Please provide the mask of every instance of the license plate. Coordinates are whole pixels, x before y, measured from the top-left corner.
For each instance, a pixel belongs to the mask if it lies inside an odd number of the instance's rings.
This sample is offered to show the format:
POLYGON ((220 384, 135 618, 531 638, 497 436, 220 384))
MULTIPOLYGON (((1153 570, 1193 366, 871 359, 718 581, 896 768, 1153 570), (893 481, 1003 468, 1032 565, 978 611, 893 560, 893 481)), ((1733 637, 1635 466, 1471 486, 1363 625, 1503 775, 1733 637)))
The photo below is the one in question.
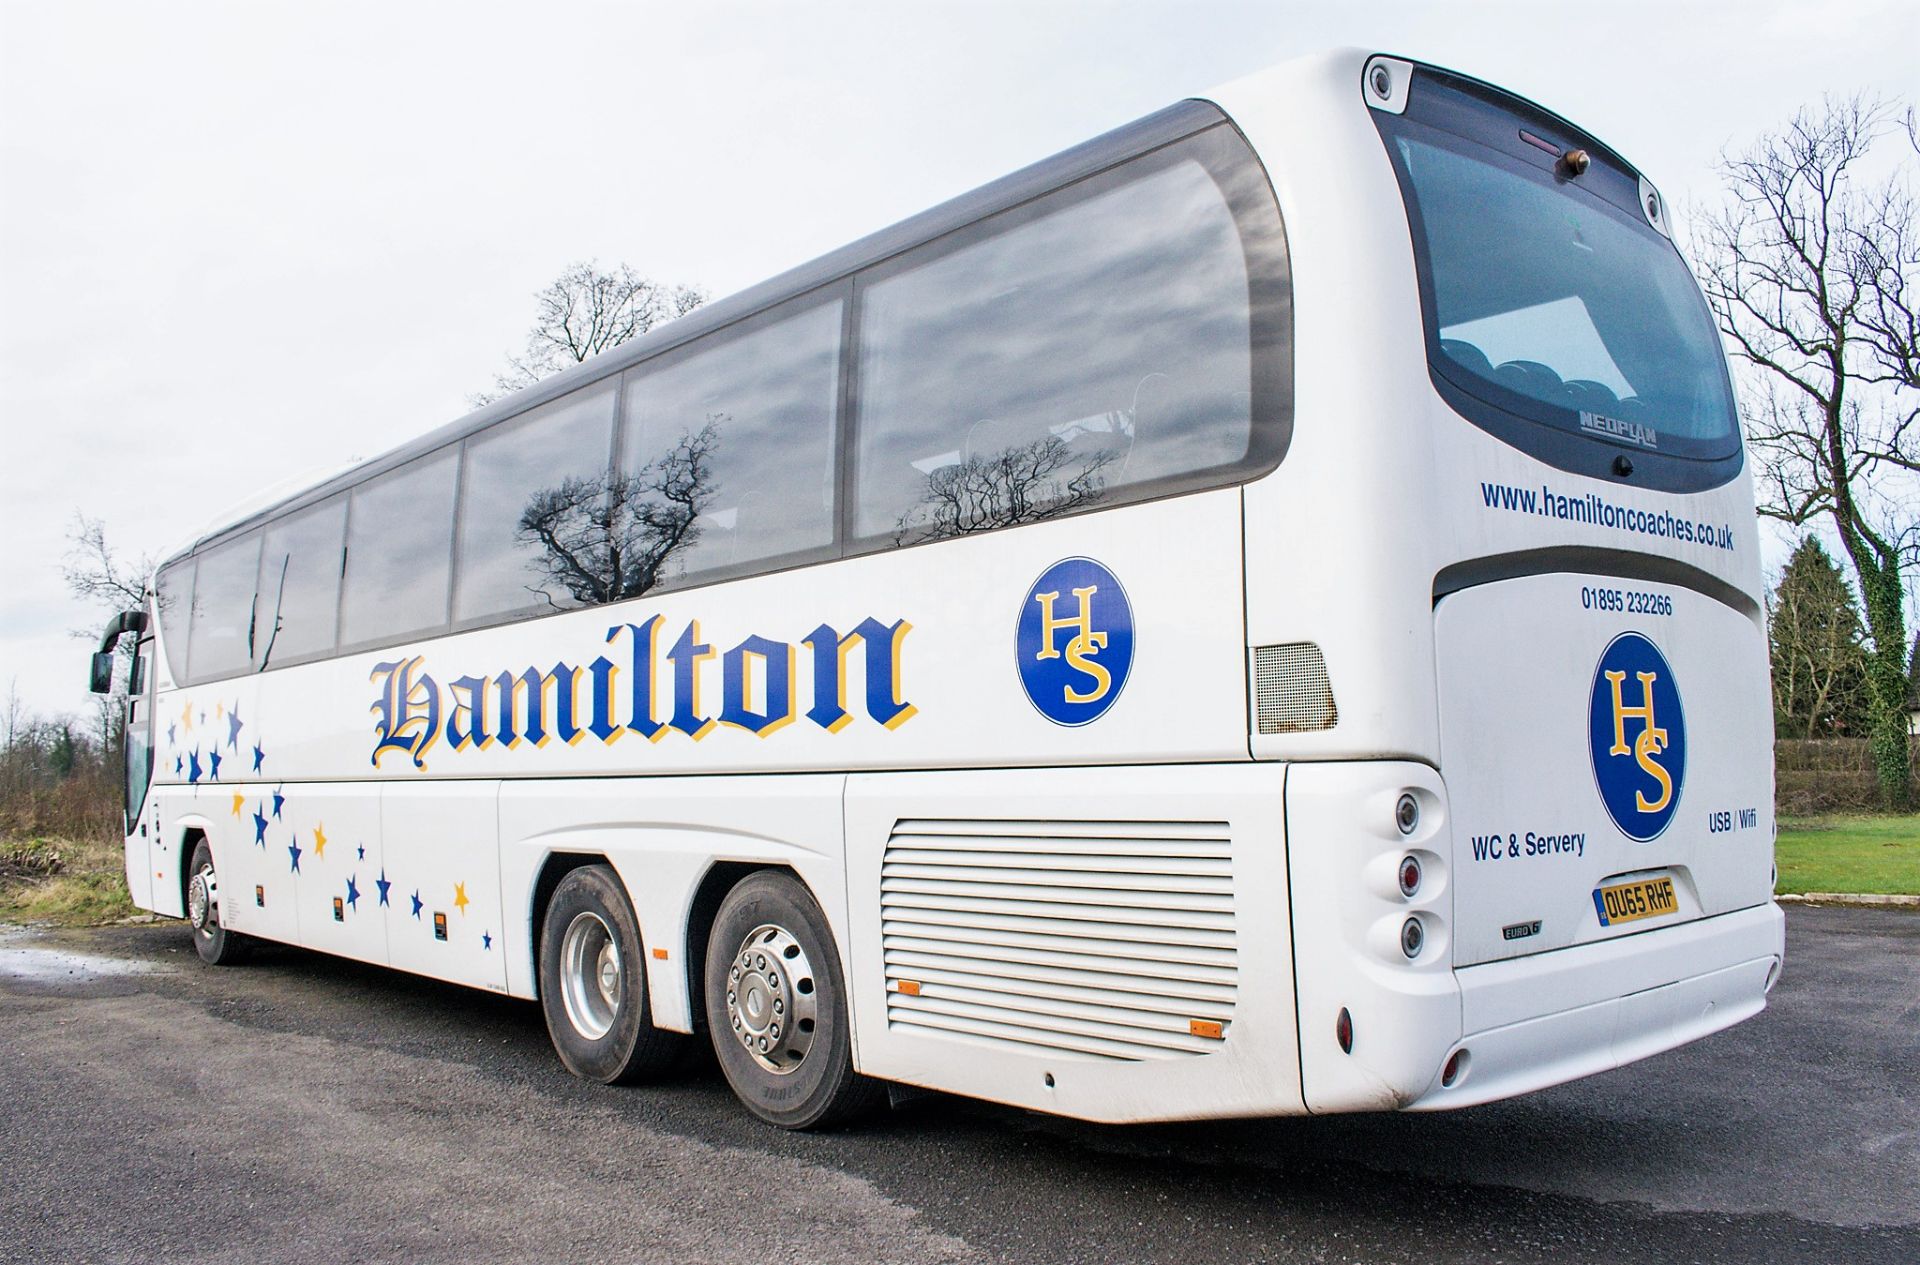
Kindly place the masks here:
POLYGON ((1602 887, 1593 891, 1593 899, 1601 926, 1609 926, 1678 912, 1678 904, 1671 877, 1659 877, 1602 887))

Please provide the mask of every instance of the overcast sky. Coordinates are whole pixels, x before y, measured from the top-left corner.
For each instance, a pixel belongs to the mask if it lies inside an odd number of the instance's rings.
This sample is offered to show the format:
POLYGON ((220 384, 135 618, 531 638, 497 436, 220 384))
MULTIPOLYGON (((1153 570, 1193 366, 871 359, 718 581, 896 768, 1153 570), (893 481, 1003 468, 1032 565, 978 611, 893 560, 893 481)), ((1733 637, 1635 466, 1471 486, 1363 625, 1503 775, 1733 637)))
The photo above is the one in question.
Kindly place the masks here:
POLYGON ((0 551, 0 683, 40 712, 83 709, 86 647, 69 634, 105 618, 66 597, 58 569, 74 514, 98 516, 124 553, 161 552, 264 485, 379 451, 459 415, 523 339, 535 292, 572 260, 595 258, 725 294, 1108 128, 1267 64, 1339 44, 1393 51, 1461 69, 1522 93, 1586 126, 1643 168, 1675 203, 1714 196, 1713 158, 1826 91, 1920 96, 1920 7, 1911 0, 1822 0, 1818 3, 1263 3, 731 3, 621 4, 133 4, 0 0, 0 466, 6 547, 0 551))

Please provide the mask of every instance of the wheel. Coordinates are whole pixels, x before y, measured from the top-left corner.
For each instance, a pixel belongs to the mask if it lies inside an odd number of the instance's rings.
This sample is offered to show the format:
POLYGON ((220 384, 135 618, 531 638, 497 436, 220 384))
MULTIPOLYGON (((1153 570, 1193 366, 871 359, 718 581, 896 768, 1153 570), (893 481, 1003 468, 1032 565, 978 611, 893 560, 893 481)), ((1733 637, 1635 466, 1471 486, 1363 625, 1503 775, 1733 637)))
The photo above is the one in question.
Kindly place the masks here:
POLYGON ((189 865, 186 898, 187 916, 192 930, 195 949, 205 962, 216 965, 230 965, 245 957, 249 945, 248 938, 222 927, 220 917, 220 889, 209 843, 203 838, 196 842, 189 865))
POLYGON ((570 871, 556 888, 542 923, 539 962, 540 995, 550 1037, 564 1065, 580 1078, 607 1083, 628 1083, 656 1075, 671 1065, 680 1052, 684 1038, 653 1026, 642 941, 637 921, 619 878, 608 865, 590 865, 570 871))
POLYGON ((824 1128, 847 1121, 876 1106, 885 1086, 855 1073, 852 1065, 850 1011, 835 946, 824 916, 803 885, 788 874, 764 870, 741 881, 722 902, 712 928, 705 968, 705 1010, 718 1062, 736 1095, 759 1118, 786 1129, 824 1128))

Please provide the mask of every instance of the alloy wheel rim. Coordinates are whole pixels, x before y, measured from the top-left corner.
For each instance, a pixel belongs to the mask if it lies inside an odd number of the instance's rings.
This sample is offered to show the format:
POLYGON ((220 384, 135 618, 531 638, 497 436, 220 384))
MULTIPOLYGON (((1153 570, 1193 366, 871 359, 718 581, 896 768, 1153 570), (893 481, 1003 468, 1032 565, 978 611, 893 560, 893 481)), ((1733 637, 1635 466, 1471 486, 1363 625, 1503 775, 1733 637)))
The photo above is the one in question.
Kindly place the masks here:
POLYGON ((814 968, 804 948, 791 932, 774 924, 764 924, 745 935, 729 967, 726 998, 729 1023, 736 1040, 761 1068, 781 1076, 797 1071, 810 1052, 817 1035, 818 993, 814 968))
POLYGON ((195 873, 189 885, 188 896, 188 914, 190 923, 196 932, 203 935, 211 935, 214 921, 215 879, 213 866, 208 862, 195 873))
POLYGON ((584 911, 573 917, 563 936, 561 948, 561 991, 564 1008, 571 1025, 588 1040, 599 1040, 611 1030, 623 1004, 626 992, 624 963, 617 940, 607 922, 594 912, 584 911))

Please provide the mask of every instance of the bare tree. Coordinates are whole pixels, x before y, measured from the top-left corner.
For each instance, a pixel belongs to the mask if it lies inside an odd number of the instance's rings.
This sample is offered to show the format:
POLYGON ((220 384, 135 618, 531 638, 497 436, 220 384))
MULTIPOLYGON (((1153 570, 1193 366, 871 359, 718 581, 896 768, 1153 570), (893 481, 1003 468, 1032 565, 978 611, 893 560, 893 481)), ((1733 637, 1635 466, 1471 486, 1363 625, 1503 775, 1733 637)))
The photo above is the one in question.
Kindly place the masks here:
POLYGON ((1721 161, 1730 201, 1701 224, 1698 272, 1739 369, 1762 514, 1800 526, 1824 521, 1832 526, 1855 573, 1866 614, 1874 760, 1884 800, 1889 808, 1907 808, 1910 798, 1905 714, 1908 643, 1903 605, 1905 581, 1920 542, 1920 506, 1911 477, 1920 470, 1920 379, 1916 372, 1915 308, 1920 249, 1910 151, 1903 145, 1889 175, 1871 175, 1880 143, 1901 132, 1891 107, 1854 97, 1802 110, 1785 126, 1721 161))
MULTIPOLYGON (((67 533, 68 547, 62 566, 62 576, 72 596, 95 606, 103 616, 144 608, 147 580, 154 570, 155 560, 151 555, 143 555, 131 563, 123 559, 107 540, 103 521, 76 512, 67 533)), ((122 638, 118 649, 123 663, 130 664, 137 645, 135 637, 122 638)), ((117 674, 112 700, 125 693, 129 675, 124 669, 117 674)), ((91 640, 100 636, 100 627, 73 629, 74 637, 91 640)), ((106 702, 98 709, 102 717, 117 713, 117 702, 106 702)), ((104 733, 107 722, 100 721, 104 733)))
POLYGON ((508 356, 509 370, 497 375, 492 389, 474 394, 470 400, 475 407, 489 403, 694 310, 709 297, 700 287, 663 283, 640 275, 624 262, 607 272, 591 261, 572 264, 551 284, 536 294, 537 313, 522 353, 508 356))
POLYGON ((155 559, 145 555, 130 563, 122 559, 106 539, 103 521, 76 512, 67 534, 68 547, 62 569, 63 577, 71 594, 77 598, 94 604, 109 612, 139 609, 144 599, 146 582, 153 569, 155 559))
POLYGON ((1101 472, 1116 459, 1112 449, 1077 458, 1068 444, 1053 435, 984 455, 972 455, 929 472, 921 498, 897 521, 895 542, 903 545, 996 529, 1066 515, 1099 501, 1106 483, 1101 472))
MULTIPOLYGON (((516 539, 539 549, 535 562, 551 584, 567 593, 573 604, 601 604, 641 595, 659 585, 673 559, 700 539, 701 517, 713 499, 712 456, 718 444, 723 415, 712 415, 699 431, 687 433, 667 452, 631 475, 573 478, 532 495, 517 525, 516 539)), ((556 609, 568 606, 543 589, 533 590, 556 609)))

